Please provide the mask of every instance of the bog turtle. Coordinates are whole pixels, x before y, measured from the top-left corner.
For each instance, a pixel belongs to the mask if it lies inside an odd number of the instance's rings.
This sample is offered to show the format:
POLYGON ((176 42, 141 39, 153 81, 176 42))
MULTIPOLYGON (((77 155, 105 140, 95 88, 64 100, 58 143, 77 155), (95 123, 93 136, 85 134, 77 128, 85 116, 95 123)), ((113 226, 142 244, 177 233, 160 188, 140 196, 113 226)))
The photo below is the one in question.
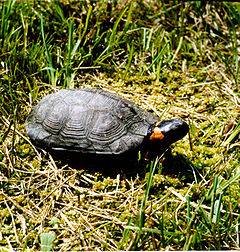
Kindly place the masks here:
POLYGON ((43 98, 31 111, 26 121, 25 128, 27 134, 35 146, 51 151, 65 151, 91 154, 106 154, 110 155, 127 153, 133 151, 137 151, 141 149, 158 153, 163 152, 169 145, 185 136, 189 129, 187 124, 180 119, 176 119, 160 121, 158 117, 144 110, 131 101, 110 92, 99 89, 63 89, 55 93, 50 94, 43 98))

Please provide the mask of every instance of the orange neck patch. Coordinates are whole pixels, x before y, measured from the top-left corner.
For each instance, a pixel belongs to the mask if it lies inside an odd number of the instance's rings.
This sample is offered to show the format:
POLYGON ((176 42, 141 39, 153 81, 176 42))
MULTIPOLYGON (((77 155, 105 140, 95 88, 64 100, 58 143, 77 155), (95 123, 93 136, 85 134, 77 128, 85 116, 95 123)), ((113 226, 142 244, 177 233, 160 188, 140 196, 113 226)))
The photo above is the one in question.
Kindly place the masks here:
POLYGON ((161 140, 164 138, 164 135, 158 127, 156 127, 155 126, 154 131, 150 137, 149 139, 150 141, 161 140))

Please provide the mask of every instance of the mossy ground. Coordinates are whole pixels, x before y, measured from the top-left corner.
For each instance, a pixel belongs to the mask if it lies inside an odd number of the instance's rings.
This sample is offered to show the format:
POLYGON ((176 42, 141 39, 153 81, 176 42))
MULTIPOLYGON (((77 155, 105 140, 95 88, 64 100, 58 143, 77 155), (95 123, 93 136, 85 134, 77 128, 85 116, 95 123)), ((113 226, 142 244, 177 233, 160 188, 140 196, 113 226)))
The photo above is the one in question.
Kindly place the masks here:
POLYGON ((87 2, 56 1, 48 2, 11 1, 2 3, 1 16, 0 127, 0 226, 0 246, 3 251, 14 250, 40 250, 44 245, 40 235, 54 233, 53 250, 183 250, 194 249, 198 250, 239 249, 239 181, 240 173, 239 134, 240 130, 239 119, 240 105, 239 88, 239 53, 240 7, 238 3, 165 2, 153 1, 109 2, 99 1, 87 2), (156 163, 153 177, 148 164, 145 176, 122 177, 119 173, 116 177, 106 177, 100 173, 77 169, 53 159, 49 154, 35 149, 30 143, 24 131, 24 122, 33 105, 47 94, 63 87, 98 87, 114 92, 132 100, 145 109, 167 119, 180 116, 190 125, 190 134, 172 146, 172 156, 168 154, 156 163))

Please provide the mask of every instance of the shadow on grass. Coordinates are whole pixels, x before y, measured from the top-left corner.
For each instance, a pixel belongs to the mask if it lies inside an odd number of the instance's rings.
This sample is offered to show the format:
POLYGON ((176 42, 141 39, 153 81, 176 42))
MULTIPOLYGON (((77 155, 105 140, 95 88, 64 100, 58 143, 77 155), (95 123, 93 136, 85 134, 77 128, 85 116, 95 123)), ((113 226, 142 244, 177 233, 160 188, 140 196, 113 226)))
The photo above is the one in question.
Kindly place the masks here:
MULTIPOLYGON (((67 152, 63 152, 59 151, 57 152, 51 152, 51 154, 55 160, 61 161, 61 165, 68 165, 74 169, 79 170, 85 170, 90 173, 100 172, 104 177, 116 178, 117 175, 120 174, 126 178, 134 178, 138 175, 140 177, 144 178, 146 173, 149 172, 149 166, 150 162, 143 159, 138 160, 138 153, 129 153, 121 155, 108 155, 90 154, 86 154, 67 152)), ((160 161, 159 165, 162 169, 161 173, 167 175, 171 175, 183 180, 186 182, 192 182, 196 177, 197 173, 193 174, 195 169, 192 163, 184 156, 180 154, 172 155, 170 148, 164 155, 160 161)))
POLYGON ((169 150, 165 152, 164 159, 162 163, 162 173, 165 175, 172 175, 176 177, 185 182, 189 182, 190 183, 194 181, 195 179, 196 183, 201 177, 200 173, 198 170, 189 159, 185 156, 181 154, 172 154, 171 149, 169 149, 169 150))
POLYGON ((73 168, 78 170, 82 169, 88 171, 86 172, 93 173, 98 172, 107 177, 115 178, 117 174, 121 174, 128 175, 133 177, 142 172, 141 166, 137 160, 137 154, 133 153, 124 155, 110 155, 90 154, 86 154, 70 152, 60 152, 62 151, 56 152, 56 151, 50 153, 55 160, 61 161, 62 164, 66 165, 66 164, 73 168))

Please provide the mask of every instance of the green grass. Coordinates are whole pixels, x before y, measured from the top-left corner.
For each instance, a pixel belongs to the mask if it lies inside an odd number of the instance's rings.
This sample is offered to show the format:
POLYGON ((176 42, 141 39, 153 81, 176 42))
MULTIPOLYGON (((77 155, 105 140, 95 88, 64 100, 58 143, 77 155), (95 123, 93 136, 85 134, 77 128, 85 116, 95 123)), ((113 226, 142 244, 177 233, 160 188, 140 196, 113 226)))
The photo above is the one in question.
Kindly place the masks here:
POLYGON ((92 6, 86 1, 75 2, 67 1, 8 1, 1 3, 0 10, 0 151, 0 246, 1 250, 84 250, 224 250, 240 248, 239 235, 240 162, 239 85, 239 56, 240 5, 236 3, 208 3, 197 1, 186 2, 142 1, 120 2, 114 1, 92 1, 92 6), (48 154, 35 149, 31 144, 24 131, 24 122, 33 105, 47 94, 62 88, 74 88, 95 87, 115 92, 138 103, 143 108, 165 118, 181 117, 190 124, 190 134, 172 146, 172 157, 168 154, 146 165, 145 177, 135 176, 131 178, 106 177, 100 173, 74 169, 54 159, 48 154))

